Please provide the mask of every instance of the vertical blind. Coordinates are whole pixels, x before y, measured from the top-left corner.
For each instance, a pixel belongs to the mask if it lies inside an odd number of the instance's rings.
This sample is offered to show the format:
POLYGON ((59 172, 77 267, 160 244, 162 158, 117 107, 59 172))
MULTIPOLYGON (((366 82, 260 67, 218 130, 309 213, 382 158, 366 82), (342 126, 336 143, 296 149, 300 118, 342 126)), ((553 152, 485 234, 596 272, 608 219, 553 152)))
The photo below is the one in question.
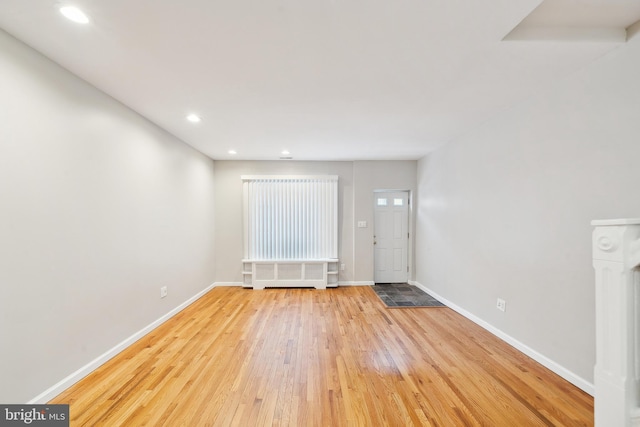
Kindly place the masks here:
POLYGON ((245 259, 263 260, 314 259, 337 258, 338 222, 338 176, 242 176, 244 203, 244 241, 245 259))

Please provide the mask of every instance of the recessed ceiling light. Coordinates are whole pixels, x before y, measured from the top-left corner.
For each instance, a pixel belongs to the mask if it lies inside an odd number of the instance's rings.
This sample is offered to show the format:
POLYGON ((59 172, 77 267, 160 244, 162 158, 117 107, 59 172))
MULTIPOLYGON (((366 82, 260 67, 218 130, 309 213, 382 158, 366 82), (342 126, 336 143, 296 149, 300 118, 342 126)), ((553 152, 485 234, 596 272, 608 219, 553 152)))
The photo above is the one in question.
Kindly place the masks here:
POLYGON ((236 155, 238 153, 234 150, 230 150, 229 149, 228 154, 232 155, 236 155))
POLYGON ((290 154, 291 153, 287 150, 283 150, 281 153, 281 154, 286 156, 290 154))
POLYGON ((88 16, 80 9, 74 6, 64 6, 59 9, 62 14, 68 19, 74 22, 82 24, 88 24, 89 20, 88 16))
POLYGON ((201 117, 195 114, 190 114, 185 118, 189 121, 193 123, 197 123, 202 121, 201 117))

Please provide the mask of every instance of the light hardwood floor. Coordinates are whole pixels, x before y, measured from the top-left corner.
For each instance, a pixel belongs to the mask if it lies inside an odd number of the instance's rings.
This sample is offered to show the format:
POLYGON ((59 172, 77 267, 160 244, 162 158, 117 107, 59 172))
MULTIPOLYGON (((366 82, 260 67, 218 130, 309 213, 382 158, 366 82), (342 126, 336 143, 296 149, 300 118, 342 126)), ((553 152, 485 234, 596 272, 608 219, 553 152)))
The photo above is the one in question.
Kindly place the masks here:
POLYGON ((216 288, 52 401, 51 403, 70 403, 71 425, 142 426, 439 426, 574 426, 593 425, 593 398, 448 308, 386 309, 369 287, 346 287, 326 290, 298 289, 270 289, 258 291, 238 288, 216 288))

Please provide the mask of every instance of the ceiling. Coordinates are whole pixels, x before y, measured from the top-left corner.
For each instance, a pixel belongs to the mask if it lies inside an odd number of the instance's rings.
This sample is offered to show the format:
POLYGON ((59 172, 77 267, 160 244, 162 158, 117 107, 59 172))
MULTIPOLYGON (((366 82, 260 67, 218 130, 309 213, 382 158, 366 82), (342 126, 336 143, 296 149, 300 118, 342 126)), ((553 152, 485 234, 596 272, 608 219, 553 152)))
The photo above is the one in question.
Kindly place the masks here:
POLYGON ((418 159, 439 146, 462 135, 557 80, 566 77, 626 42, 625 29, 640 19, 640 0, 544 0, 395 0, 108 0, 76 0, 72 3, 89 15, 90 23, 82 26, 65 19, 59 11, 60 0, 1 0, 0 5, 0 27, 213 159, 278 159, 286 149, 294 160, 351 160, 418 159), (184 119, 190 113, 198 114, 203 121, 193 124, 184 119))

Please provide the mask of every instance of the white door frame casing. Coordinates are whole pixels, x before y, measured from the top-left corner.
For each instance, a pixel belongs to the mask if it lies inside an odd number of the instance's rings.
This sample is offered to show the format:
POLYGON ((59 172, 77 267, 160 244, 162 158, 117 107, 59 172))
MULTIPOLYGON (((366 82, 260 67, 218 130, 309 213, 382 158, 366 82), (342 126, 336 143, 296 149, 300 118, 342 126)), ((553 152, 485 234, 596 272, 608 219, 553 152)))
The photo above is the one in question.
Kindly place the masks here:
POLYGON ((411 191, 404 189, 378 189, 373 191, 373 207, 374 211, 373 232, 373 242, 374 246, 373 253, 374 260, 373 265, 373 271, 374 283, 397 282, 409 282, 411 278, 412 240, 412 214, 411 191), (395 246, 399 243, 402 250, 402 255, 401 269, 396 271, 394 274, 380 272, 378 269, 380 261, 377 254, 377 248, 376 244, 383 243, 379 240, 382 236, 377 236, 380 224, 378 200, 382 194, 388 200, 389 211, 393 213, 393 207, 394 199, 399 198, 405 202, 398 208, 403 212, 402 227, 400 238, 404 241, 398 242, 396 238, 395 246))

